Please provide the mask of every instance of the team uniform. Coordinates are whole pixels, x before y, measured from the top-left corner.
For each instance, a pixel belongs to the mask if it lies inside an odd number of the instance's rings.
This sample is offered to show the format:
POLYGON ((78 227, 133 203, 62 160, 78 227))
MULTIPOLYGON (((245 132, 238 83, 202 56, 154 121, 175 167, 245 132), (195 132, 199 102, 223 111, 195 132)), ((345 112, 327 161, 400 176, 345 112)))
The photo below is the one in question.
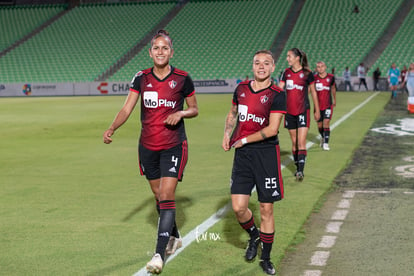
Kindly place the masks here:
MULTIPOLYGON (((251 195, 252 189, 256 186, 259 201, 265 203, 270 203, 283 199, 283 183, 281 171, 280 152, 278 137, 277 135, 258 142, 245 144, 243 147, 236 149, 233 163, 233 167, 231 181, 231 193, 251 195)), ((264 128, 269 125, 270 114, 274 112, 286 114, 286 95, 280 88, 273 84, 267 88, 255 92, 251 87, 251 81, 244 81, 239 84, 236 89, 233 96, 233 105, 237 105, 238 109, 238 121, 230 140, 230 145, 243 138, 264 128)))
POLYGON ((139 141, 139 163, 141 175, 145 175, 148 180, 157 179, 161 177, 176 177, 181 182, 184 169, 188 158, 187 141, 185 130, 184 121, 182 120, 175 126, 168 125, 164 123, 165 119, 171 114, 183 110, 185 98, 191 96, 195 93, 193 82, 187 72, 171 67, 171 73, 162 80, 158 79, 154 74, 152 68, 138 72, 133 79, 131 85, 130 92, 138 93, 141 97, 141 121, 142 125, 141 134, 139 141))
POLYGON ((314 76, 315 82, 315 87, 317 94, 321 116, 320 117, 319 122, 321 122, 325 119, 331 119, 333 110, 332 103, 331 87, 335 85, 335 79, 334 75, 328 73, 324 78, 320 77, 318 73, 314 76))
POLYGON ((285 83, 286 96, 287 98, 286 105, 285 128, 290 129, 295 129, 303 127, 310 127, 310 105, 308 95, 308 86, 314 83, 314 78, 313 74, 302 69, 295 73, 291 68, 287 68, 284 73, 282 77, 281 82, 285 83))

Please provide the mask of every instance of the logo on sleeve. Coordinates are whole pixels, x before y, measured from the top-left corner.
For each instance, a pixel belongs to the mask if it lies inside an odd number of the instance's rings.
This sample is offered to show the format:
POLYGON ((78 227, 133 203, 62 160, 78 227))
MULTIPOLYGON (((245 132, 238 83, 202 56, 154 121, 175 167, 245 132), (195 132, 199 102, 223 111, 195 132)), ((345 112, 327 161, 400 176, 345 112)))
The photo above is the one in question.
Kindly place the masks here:
POLYGON ((169 107, 174 108, 176 104, 176 101, 170 101, 166 99, 159 99, 158 94, 158 92, 154 91, 145 91, 143 95, 143 99, 144 105, 146 108, 152 108, 165 107, 169 107))

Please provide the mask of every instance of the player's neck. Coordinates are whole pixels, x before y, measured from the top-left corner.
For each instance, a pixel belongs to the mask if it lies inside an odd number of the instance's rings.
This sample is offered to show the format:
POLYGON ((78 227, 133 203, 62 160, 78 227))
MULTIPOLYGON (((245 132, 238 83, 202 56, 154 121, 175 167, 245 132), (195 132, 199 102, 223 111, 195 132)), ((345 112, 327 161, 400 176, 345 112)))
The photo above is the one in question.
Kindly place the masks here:
POLYGON ((291 68, 294 72, 297 72, 303 69, 303 67, 299 64, 297 65, 292 65, 291 68))
POLYGON ((165 65, 167 66, 160 67, 154 66, 153 71, 153 72, 156 76, 158 78, 162 80, 163 79, 168 75, 169 75, 171 71, 171 66, 169 65, 165 65))
POLYGON ((327 76, 327 72, 323 72, 325 73, 319 73, 319 75, 318 73, 319 77, 324 78, 327 76))
POLYGON ((258 91, 266 88, 270 86, 271 84, 271 80, 268 78, 262 81, 260 80, 253 80, 251 84, 252 88, 254 91, 258 91))

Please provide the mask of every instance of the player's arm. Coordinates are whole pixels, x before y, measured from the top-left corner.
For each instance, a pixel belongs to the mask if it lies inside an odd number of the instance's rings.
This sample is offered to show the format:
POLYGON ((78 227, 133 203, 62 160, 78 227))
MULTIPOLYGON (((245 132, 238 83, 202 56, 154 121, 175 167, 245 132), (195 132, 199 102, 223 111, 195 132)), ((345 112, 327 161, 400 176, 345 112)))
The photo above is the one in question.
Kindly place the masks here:
POLYGON ((335 107, 336 105, 336 86, 334 82, 332 86, 331 85, 331 90, 333 102, 332 103, 332 107, 335 107))
POLYGON ((314 117, 317 122, 320 118, 320 112, 319 103, 316 90, 315 88, 315 84, 313 83, 312 82, 309 86, 314 106, 314 117))
POLYGON ((228 114, 227 115, 225 122, 224 135, 222 143, 222 148, 226 151, 230 150, 230 146, 229 144, 231 135, 237 121, 237 105, 233 104, 228 114))
POLYGON ((241 147, 247 143, 252 143, 262 141, 266 139, 277 135, 283 116, 284 113, 278 112, 272 112, 269 117, 269 125, 259 131, 256 132, 242 139, 235 142, 233 146, 236 148, 240 148, 241 147))
POLYGON ((110 127, 105 131, 103 135, 103 139, 104 143, 108 144, 112 142, 112 138, 111 137, 117 129, 125 123, 129 117, 133 110, 139 98, 139 93, 134 92, 130 91, 132 92, 129 92, 128 96, 123 106, 116 116, 110 127))
POLYGON ((179 123, 183 118, 192 118, 197 116, 198 114, 198 107, 196 97, 194 93, 192 96, 186 97, 186 101, 187 107, 185 110, 179 111, 169 115, 164 122, 166 124, 171 125, 175 125, 179 123))

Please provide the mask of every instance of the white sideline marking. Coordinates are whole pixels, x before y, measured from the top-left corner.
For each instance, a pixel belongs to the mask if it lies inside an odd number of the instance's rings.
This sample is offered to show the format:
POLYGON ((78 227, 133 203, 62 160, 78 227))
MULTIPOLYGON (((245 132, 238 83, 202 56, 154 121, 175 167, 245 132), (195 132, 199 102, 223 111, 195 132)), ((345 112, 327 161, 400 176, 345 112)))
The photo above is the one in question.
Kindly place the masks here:
MULTIPOLYGON (((216 223, 230 210, 231 206, 231 201, 223 207, 214 214, 209 218, 188 233, 183 239, 183 244, 181 248, 177 250, 174 254, 169 257, 166 262, 167 263, 172 260, 197 238, 195 232, 198 230, 200 234, 204 233, 206 231, 216 223), (204 229, 202 233, 200 230, 204 229), (200 227, 203 226, 203 228, 200 227)), ((330 129, 333 130, 339 125, 346 120, 357 111, 380 93, 376 92, 349 112, 343 116, 337 121, 331 125, 330 129)), ((151 275, 146 270, 145 266, 132 276, 140 276, 151 275)), ((283 161, 281 165, 281 170, 285 169, 293 159, 290 157, 283 161)), ((305 145, 308 150, 316 142, 309 142, 305 145)), ((320 135, 316 138, 320 139, 320 135)))
POLYGON ((322 248, 330 248, 335 244, 337 236, 330 236, 324 235, 326 236, 322 236, 322 238, 317 247, 322 248))
POLYGON ((306 270, 303 275, 304 276, 318 276, 322 275, 322 271, 318 270, 306 270))
POLYGON ((329 222, 326 226, 326 232, 329 233, 338 233, 340 232, 340 228, 343 223, 344 222, 329 222))
POLYGON ((312 255, 311 261, 309 265, 316 266, 325 266, 329 257, 330 253, 329 251, 315 251, 313 257, 312 255))
POLYGON ((409 191, 405 191, 404 194, 410 194, 408 195, 414 194, 414 192, 409 191))
POLYGON ((332 214, 331 220, 345 220, 346 217, 348 213, 348 210, 336 210, 333 215, 332 214))
POLYGON ((343 199, 338 203, 337 208, 348 209, 349 209, 351 204, 351 200, 349 199, 343 199))

